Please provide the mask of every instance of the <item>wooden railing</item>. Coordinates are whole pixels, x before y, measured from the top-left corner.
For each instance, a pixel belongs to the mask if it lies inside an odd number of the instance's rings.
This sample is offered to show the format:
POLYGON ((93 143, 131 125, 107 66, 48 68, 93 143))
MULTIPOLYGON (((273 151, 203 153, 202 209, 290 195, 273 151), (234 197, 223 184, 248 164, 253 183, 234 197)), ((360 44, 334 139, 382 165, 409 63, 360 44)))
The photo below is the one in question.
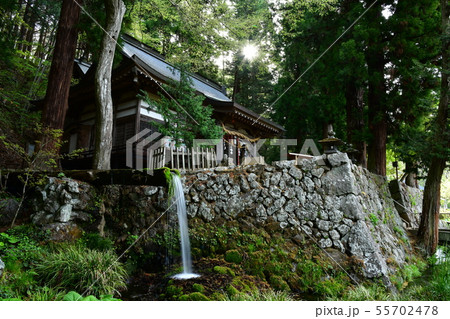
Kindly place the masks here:
POLYGON ((165 146, 149 151, 149 156, 148 169, 156 169, 164 166, 168 166, 174 169, 188 170, 206 168, 212 168, 217 166, 216 161, 216 155, 214 149, 196 147, 194 148, 185 148, 169 147, 165 146))

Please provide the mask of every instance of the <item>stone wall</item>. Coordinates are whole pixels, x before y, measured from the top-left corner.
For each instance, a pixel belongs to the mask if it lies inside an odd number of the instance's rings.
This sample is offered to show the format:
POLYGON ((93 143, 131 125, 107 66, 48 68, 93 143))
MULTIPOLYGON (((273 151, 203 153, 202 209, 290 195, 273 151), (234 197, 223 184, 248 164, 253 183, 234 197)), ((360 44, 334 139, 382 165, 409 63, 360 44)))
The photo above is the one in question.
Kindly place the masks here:
POLYGON ((326 159, 327 166, 319 166, 321 157, 314 160, 303 160, 298 165, 293 161, 278 162, 273 166, 258 165, 231 169, 219 169, 191 173, 184 176, 188 213, 191 218, 200 218, 210 223, 221 218, 234 219, 242 223, 251 223, 256 226, 276 222, 283 229, 289 229, 290 236, 305 235, 323 248, 334 248, 361 260, 364 265, 364 275, 370 278, 388 274, 387 260, 398 265, 404 264, 408 243, 403 223, 391 198, 387 182, 384 178, 371 174, 366 170, 352 164, 345 153, 331 154, 326 159))
POLYGON ((418 228, 420 221, 420 216, 422 209, 423 194, 420 189, 411 187, 402 182, 396 180, 392 180, 389 184, 390 191, 395 204, 397 210, 400 216, 405 223, 411 228, 418 228))
MULTIPOLYGON (((324 158, 327 165, 321 166, 321 158, 304 160, 297 164, 293 161, 277 162, 273 166, 263 165, 245 166, 233 168, 218 168, 185 173, 183 177, 190 225, 200 221, 220 226, 227 221, 234 221, 250 230, 254 227, 276 227, 286 237, 294 242, 300 238, 312 241, 324 249, 335 249, 362 262, 364 275, 370 278, 384 276, 389 273, 389 265, 403 265, 409 246, 405 230, 406 224, 400 217, 393 202, 386 180, 352 164, 345 153, 336 153, 324 158)), ((60 238, 79 234, 76 229, 104 232, 119 242, 131 235, 137 236, 145 233, 144 240, 167 228, 169 223, 176 218, 176 214, 166 214, 164 218, 159 218, 168 207, 167 194, 165 187, 111 185, 95 188, 88 184, 68 179, 50 178, 47 185, 39 189, 33 201, 33 222, 58 232, 60 238)))

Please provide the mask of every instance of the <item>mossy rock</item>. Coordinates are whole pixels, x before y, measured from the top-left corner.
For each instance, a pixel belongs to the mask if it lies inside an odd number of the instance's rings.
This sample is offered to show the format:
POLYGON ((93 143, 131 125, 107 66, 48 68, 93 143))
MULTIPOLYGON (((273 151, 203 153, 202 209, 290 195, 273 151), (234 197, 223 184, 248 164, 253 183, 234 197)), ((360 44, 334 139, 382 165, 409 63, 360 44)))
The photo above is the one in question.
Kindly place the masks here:
POLYGON ((239 294, 239 290, 234 287, 233 285, 229 284, 228 286, 227 284, 226 290, 227 294, 231 296, 235 296, 239 294))
POLYGON ((224 294, 217 292, 215 292, 209 296, 210 301, 211 300, 218 301, 222 301, 226 300, 226 298, 224 294))
POLYGON ((195 283, 194 285, 193 283, 192 289, 196 292, 204 293, 205 291, 205 289, 203 285, 195 283))
POLYGON ((267 256, 264 252, 260 251, 256 251, 249 254, 249 259, 246 261, 245 266, 246 271, 252 275, 254 275, 264 279, 264 271, 267 258, 267 256))
POLYGON ((286 291, 290 291, 290 287, 289 286, 286 282, 281 276, 273 275, 269 277, 269 283, 273 289, 277 290, 286 291))
POLYGON ((166 292, 167 296, 177 296, 182 294, 183 293, 183 289, 184 288, 173 285, 169 285, 168 287, 167 285, 166 292))
POLYGON ((235 249, 231 249, 233 250, 228 250, 225 254, 225 259, 228 263, 229 262, 237 264, 241 263, 243 259, 242 255, 235 249))
POLYGON ((235 277, 235 272, 231 269, 227 267, 220 266, 216 266, 212 269, 215 270, 213 271, 219 274, 229 275, 233 277, 235 277))
POLYGON ((287 262, 283 263, 284 262, 280 262, 274 261, 272 260, 267 263, 264 268, 265 268, 264 272, 267 274, 271 275, 275 275, 282 276, 288 273, 289 269, 286 269, 287 262))
POLYGON ((292 274, 286 278, 286 282, 287 282, 292 292, 293 291, 305 291, 305 287, 303 286, 299 276, 296 274, 294 273, 292 274))
POLYGON ((194 292, 189 294, 180 296, 178 300, 183 301, 209 301, 210 299, 203 294, 199 292, 194 292))
POLYGON ((257 290, 257 288, 255 284, 250 280, 248 280, 242 277, 239 276, 234 278, 231 284, 234 287, 239 291, 242 292, 249 293, 253 291, 257 290))

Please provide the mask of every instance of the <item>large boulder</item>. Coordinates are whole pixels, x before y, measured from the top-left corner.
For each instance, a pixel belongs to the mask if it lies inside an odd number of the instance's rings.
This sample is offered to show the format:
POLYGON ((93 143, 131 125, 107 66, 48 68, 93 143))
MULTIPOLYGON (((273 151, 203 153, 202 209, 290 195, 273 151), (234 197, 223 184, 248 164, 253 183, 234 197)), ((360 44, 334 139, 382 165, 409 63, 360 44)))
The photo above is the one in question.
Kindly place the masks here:
POLYGON ((17 211, 19 207, 19 204, 17 200, 10 198, 6 199, 1 199, 0 202, 0 226, 7 226, 11 225, 12 222, 17 211))
POLYGON ((364 265, 363 267, 364 275, 369 278, 386 276, 388 272, 388 268, 386 262, 381 253, 379 245, 376 244, 373 238, 369 235, 370 231, 366 224, 362 221, 357 221, 351 229, 349 234, 348 243, 350 249, 350 253, 354 256, 363 261, 364 265))

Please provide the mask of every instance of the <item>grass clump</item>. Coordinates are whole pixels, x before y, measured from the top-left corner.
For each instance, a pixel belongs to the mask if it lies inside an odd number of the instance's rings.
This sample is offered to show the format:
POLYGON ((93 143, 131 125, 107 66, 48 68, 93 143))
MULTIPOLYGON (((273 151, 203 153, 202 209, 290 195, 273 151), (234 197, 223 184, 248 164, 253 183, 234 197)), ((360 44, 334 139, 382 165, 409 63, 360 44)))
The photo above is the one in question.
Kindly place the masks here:
POLYGON ((450 260, 447 260, 439 264, 432 266, 431 273, 432 271, 432 278, 430 282, 430 294, 433 300, 441 300, 443 301, 450 300, 450 260))
POLYGON ((79 245, 63 245, 54 252, 47 255, 35 269, 42 281, 54 287, 59 287, 67 289, 72 289, 85 292, 94 295, 106 295, 118 293, 118 289, 126 287, 125 281, 127 274, 121 263, 117 261, 117 255, 112 251, 99 251, 85 248, 79 245))
POLYGON ((106 251, 112 249, 114 245, 111 239, 100 236, 101 235, 97 233, 86 233, 82 236, 81 241, 86 247, 90 249, 94 249, 100 251, 106 251))
POLYGON ((393 300, 392 295, 386 291, 385 287, 377 284, 370 285, 360 285, 352 289, 348 290, 340 300, 353 301, 386 301, 393 300))
POLYGON ((267 290, 263 291, 255 290, 249 293, 240 293, 228 294, 224 296, 224 301, 292 301, 294 300, 288 292, 284 291, 267 290))

